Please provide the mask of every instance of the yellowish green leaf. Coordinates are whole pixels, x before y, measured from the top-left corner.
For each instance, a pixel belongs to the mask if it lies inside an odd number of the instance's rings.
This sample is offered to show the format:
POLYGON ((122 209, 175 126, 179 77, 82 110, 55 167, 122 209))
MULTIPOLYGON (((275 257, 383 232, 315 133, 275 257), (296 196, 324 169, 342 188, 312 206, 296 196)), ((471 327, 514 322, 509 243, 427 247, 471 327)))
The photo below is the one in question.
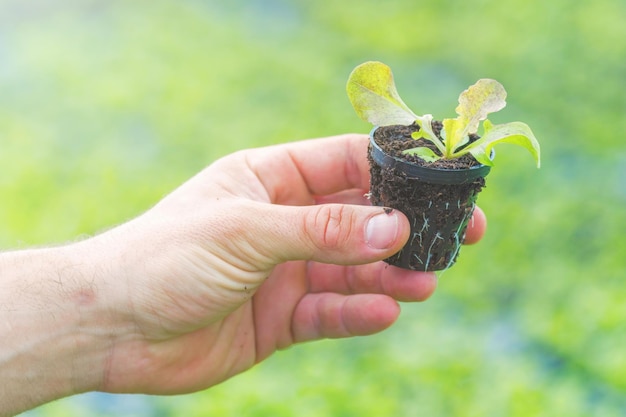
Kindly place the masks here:
POLYGON ((456 149, 467 142, 469 134, 477 132, 480 121, 485 120, 489 113, 498 111, 505 107, 506 103, 506 92, 503 86, 495 80, 491 79, 481 79, 459 95, 459 104, 455 110, 459 116, 455 119, 450 120, 444 121, 444 129, 446 133, 446 156, 452 155, 456 149))
POLYGON ((392 72, 388 66, 380 62, 370 61, 357 66, 352 72, 348 80, 346 88, 348 96, 357 114, 364 120, 376 126, 399 125, 409 125, 419 118, 408 107, 402 100, 397 92, 392 72))
POLYGON ((531 129, 527 124, 520 122, 514 122, 498 125, 493 125, 489 120, 485 120, 484 124, 484 133, 482 137, 475 142, 471 144, 469 151, 480 163, 487 165, 494 165, 490 159, 489 155, 493 146, 499 143, 509 143, 521 146, 528 150, 535 160, 538 168, 540 167, 540 146, 531 129))

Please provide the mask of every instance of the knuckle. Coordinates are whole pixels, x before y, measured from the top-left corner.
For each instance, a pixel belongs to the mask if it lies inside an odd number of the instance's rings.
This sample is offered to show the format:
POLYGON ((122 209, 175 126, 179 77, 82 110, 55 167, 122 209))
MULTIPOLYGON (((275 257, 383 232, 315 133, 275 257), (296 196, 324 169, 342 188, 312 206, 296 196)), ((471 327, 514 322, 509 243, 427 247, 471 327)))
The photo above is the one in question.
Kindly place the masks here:
POLYGON ((346 245, 350 240, 352 233, 353 225, 355 218, 354 212, 343 205, 324 205, 318 207, 312 214, 309 225, 310 236, 313 236, 314 243, 318 246, 322 246, 327 249, 338 249, 346 245))

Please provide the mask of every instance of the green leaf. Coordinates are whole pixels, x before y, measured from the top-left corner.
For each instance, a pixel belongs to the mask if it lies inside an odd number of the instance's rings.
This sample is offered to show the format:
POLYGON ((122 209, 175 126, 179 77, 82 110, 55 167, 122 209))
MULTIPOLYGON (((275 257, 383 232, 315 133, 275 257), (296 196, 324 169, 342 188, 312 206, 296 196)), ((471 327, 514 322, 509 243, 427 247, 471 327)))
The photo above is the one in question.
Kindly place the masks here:
POLYGON ((445 146, 437 136, 434 132, 432 128, 432 123, 433 117, 431 114, 427 114, 415 120, 420 127, 419 131, 412 134, 413 139, 418 139, 423 138, 428 140, 435 144, 435 145, 443 155, 445 151, 445 146))
POLYGON ((499 110, 505 107, 506 92, 503 86, 495 80, 491 79, 481 79, 459 95, 459 104, 456 109, 456 112, 459 116, 455 119, 447 119, 443 121, 446 137, 445 141, 446 149, 446 157, 451 156, 457 148, 467 142, 469 134, 477 132, 480 121, 485 120, 488 114, 499 110))
POLYGON ((540 167, 540 146, 529 126, 521 122, 514 122, 498 125, 493 125, 489 120, 485 120, 484 125, 484 133, 482 137, 468 147, 469 152, 481 163, 487 165, 494 165, 489 157, 492 147, 499 143, 509 143, 518 145, 524 147, 531 153, 535 160, 538 168, 540 167))
POLYGON ((346 88, 349 99, 360 118, 376 126, 401 125, 410 125, 416 120, 421 118, 412 112, 402 100, 397 92, 391 69, 386 65, 380 62, 369 61, 357 66, 350 75, 346 88))
POLYGON ((443 127, 442 130, 442 135, 444 136, 445 146, 445 153, 446 157, 450 157, 454 152, 455 149, 462 145, 463 142, 465 142, 464 137, 465 136, 463 132, 466 125, 464 121, 460 117, 455 119, 444 119, 442 122, 443 127))
POLYGON ((418 147, 403 151, 404 154, 413 155, 417 156, 427 162, 434 162, 440 159, 441 157, 437 155, 434 151, 429 148, 425 147, 418 147))

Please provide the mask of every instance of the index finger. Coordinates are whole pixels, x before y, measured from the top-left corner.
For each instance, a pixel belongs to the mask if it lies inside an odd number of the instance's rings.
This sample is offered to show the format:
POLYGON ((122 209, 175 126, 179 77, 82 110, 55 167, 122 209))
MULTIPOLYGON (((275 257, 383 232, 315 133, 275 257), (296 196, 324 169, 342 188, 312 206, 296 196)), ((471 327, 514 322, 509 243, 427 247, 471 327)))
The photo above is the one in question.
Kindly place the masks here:
POLYGON ((367 158, 368 136, 359 134, 347 134, 326 138, 301 141, 257 149, 247 158, 249 166, 267 191, 272 202, 283 204, 313 204, 315 196, 323 196, 350 189, 369 190, 369 168, 367 158))

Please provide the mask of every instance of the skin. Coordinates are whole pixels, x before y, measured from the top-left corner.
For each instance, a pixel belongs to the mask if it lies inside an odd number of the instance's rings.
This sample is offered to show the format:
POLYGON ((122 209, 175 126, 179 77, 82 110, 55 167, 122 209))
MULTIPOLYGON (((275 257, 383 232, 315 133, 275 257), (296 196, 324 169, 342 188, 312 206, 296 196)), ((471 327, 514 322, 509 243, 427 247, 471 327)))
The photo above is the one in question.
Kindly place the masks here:
MULTIPOLYGON (((408 239, 409 225, 403 213, 370 206, 364 195, 368 192, 367 137, 363 135, 344 135, 237 152, 213 163, 141 216, 92 238, 58 247, 0 253, 0 323, 4 323, 0 353, 0 416, 11 415, 63 396, 94 390, 122 393, 179 394, 205 389, 246 370, 278 350, 306 341, 373 334, 388 328, 400 315, 399 302, 425 301, 437 287, 435 274, 402 270, 379 261, 398 251, 408 239)), ((483 211, 477 209, 467 231, 467 244, 480 240, 487 226, 483 211)))

